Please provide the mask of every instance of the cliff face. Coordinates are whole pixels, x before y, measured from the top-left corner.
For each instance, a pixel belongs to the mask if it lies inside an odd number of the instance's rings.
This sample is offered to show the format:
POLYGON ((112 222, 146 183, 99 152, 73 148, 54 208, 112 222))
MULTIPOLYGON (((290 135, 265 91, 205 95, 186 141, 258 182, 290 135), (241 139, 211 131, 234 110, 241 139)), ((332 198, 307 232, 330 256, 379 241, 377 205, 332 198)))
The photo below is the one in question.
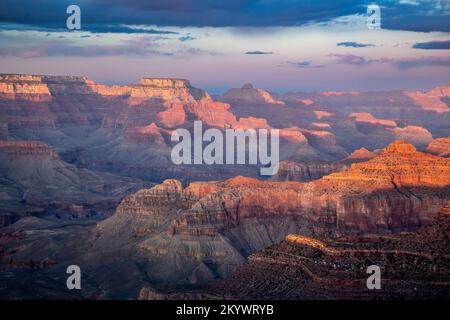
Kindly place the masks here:
POLYGON ((319 179, 334 172, 341 171, 347 169, 350 165, 339 162, 329 163, 318 163, 314 162, 308 163, 299 163, 291 161, 281 161, 279 165, 279 169, 278 173, 270 178, 270 180, 275 181, 290 181, 307 182, 319 179))
MULTIPOLYGON (((448 135, 449 112, 437 112, 432 108, 422 108, 403 92, 341 93, 336 92, 280 95, 275 98, 266 91, 247 85, 239 89, 233 89, 220 98, 225 102, 215 101, 203 90, 193 87, 189 81, 181 79, 143 78, 138 84, 105 86, 81 76, 57 76, 1 74, 0 79, 0 135, 2 139, 25 140, 42 140, 58 150, 64 159, 84 167, 160 182, 168 178, 179 178, 189 181, 203 179, 223 179, 238 175, 257 176, 255 168, 242 168, 238 173, 223 167, 220 173, 207 167, 184 168, 172 165, 170 158, 171 141, 170 136, 172 130, 179 128, 192 129, 194 120, 202 120, 205 127, 246 129, 271 128, 280 129, 280 159, 298 163, 324 162, 332 163, 344 158, 353 151, 362 147, 373 149, 381 148, 396 139, 402 139, 421 148, 426 146, 432 139, 431 132, 437 132, 439 136, 448 135)), ((444 86, 431 95, 445 104, 448 91, 444 86)), ((302 180, 308 180, 333 171, 321 168, 311 168, 310 177, 302 180)))
POLYGON ((426 150, 431 153, 442 157, 449 157, 450 155, 450 137, 445 137, 441 138, 438 138, 431 141, 427 147, 426 150))
MULTIPOLYGON (((448 285, 450 284, 449 272, 450 218, 450 211, 448 207, 440 210, 435 217, 432 224, 415 232, 388 236, 358 237, 347 237, 335 239, 320 239, 294 235, 290 235, 280 243, 251 255, 243 266, 224 280, 212 284, 199 291, 191 293, 186 292, 185 296, 194 297, 200 294, 213 296, 240 299, 428 299, 449 297, 448 285), (366 269, 373 264, 379 266, 382 272, 381 288, 377 290, 367 290, 366 283, 367 276, 366 269)), ((152 290, 143 289, 141 298, 152 297, 152 290)), ((159 298, 164 295, 160 291, 159 298)), ((176 296, 171 291, 170 296, 176 296)), ((179 291, 178 296, 183 294, 179 291)))
POLYGON ((333 162, 316 162, 318 161, 308 162, 280 161, 279 168, 278 173, 271 177, 270 180, 275 181, 290 181, 307 182, 319 179, 334 172, 339 172, 349 168, 350 164, 369 160, 375 157, 377 153, 369 151, 365 148, 360 148, 341 160, 333 162))
POLYGON ((48 145, 39 141, 24 141, 0 140, 0 228, 13 223, 23 217, 32 215, 39 216, 82 217, 94 215, 109 215, 124 195, 142 187, 144 183, 139 180, 115 176, 111 174, 93 172, 86 169, 80 169, 61 160, 57 152, 48 145))
POLYGON ((14 141, 0 140, 0 152, 5 153, 11 156, 47 156, 53 159, 57 159, 58 157, 57 153, 46 144, 42 142, 38 141, 14 141))
POLYGON ((142 237, 138 244, 141 254, 153 262, 146 270, 157 278, 157 282, 190 283, 202 282, 211 278, 224 276, 241 264, 246 256, 281 240, 289 233, 317 236, 368 233, 382 233, 413 229, 430 223, 435 212, 450 201, 450 163, 447 159, 417 152, 412 145, 398 141, 386 148, 381 154, 366 162, 353 163, 349 169, 308 183, 288 182, 268 182, 239 176, 223 182, 196 182, 183 189, 179 182, 171 180, 149 190, 144 190, 125 199, 118 208, 116 215, 98 225, 106 242, 115 232, 126 225, 132 235, 142 237), (178 262, 161 275, 157 270, 174 259, 178 262), (137 230, 134 225, 149 226, 144 232, 137 230))

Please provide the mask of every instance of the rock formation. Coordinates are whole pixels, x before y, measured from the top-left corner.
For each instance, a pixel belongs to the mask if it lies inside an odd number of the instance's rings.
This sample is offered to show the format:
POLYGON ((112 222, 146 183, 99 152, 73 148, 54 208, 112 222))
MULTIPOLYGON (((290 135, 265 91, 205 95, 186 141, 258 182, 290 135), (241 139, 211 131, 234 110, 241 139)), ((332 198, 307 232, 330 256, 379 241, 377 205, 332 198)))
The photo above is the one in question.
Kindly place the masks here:
POLYGON ((129 238, 140 237, 139 246, 142 255, 151 262, 147 266, 147 272, 152 275, 157 283, 175 283, 179 284, 200 283, 212 278, 223 277, 240 265, 246 256, 281 240, 289 233, 297 233, 309 236, 333 236, 372 233, 382 233, 413 229, 431 223, 434 212, 449 202, 450 174, 450 162, 446 159, 418 152, 413 146, 398 140, 374 158, 365 162, 353 163, 348 170, 332 174, 308 183, 286 182, 267 182, 239 176, 223 182, 195 182, 184 188, 178 181, 170 180, 149 190, 143 190, 125 199, 119 206, 114 216, 99 224, 100 238, 106 242, 125 226, 129 238), (162 273, 157 271, 170 261, 178 261, 162 273))
POLYGON ((237 102, 247 104, 285 104, 282 101, 276 100, 272 97, 270 93, 262 89, 254 88, 252 84, 248 83, 239 88, 234 88, 229 90, 222 95, 219 100, 230 103, 237 102))
MULTIPOLYGON (((237 299, 435 299, 448 298, 450 281, 449 273, 450 253, 450 207, 440 209, 431 225, 416 232, 399 234, 394 236, 348 237, 333 239, 318 239, 295 235, 288 235, 284 241, 250 256, 245 264, 224 280, 209 285, 198 291, 186 293, 186 297, 196 298, 201 291, 203 296, 218 297, 227 297, 237 299), (374 264, 381 268, 381 288, 377 290, 367 290, 367 267, 374 264)), ((152 297, 143 294, 148 291, 143 288, 141 298, 152 297)), ((163 293, 159 293, 160 299, 163 293)))
POLYGON ((441 138, 437 138, 431 141, 428 145, 426 149, 426 151, 427 151, 433 154, 443 157, 449 157, 450 155, 450 137, 445 137, 441 138))
POLYGON ((0 197, 1 201, 0 212, 0 227, 12 223, 25 216, 34 215, 41 216, 52 215, 74 217, 83 217, 97 214, 104 215, 111 214, 116 205, 124 195, 146 185, 139 180, 116 176, 105 173, 96 173, 89 170, 78 168, 63 161, 59 158, 57 152, 41 141, 9 141, 0 141, 0 197))

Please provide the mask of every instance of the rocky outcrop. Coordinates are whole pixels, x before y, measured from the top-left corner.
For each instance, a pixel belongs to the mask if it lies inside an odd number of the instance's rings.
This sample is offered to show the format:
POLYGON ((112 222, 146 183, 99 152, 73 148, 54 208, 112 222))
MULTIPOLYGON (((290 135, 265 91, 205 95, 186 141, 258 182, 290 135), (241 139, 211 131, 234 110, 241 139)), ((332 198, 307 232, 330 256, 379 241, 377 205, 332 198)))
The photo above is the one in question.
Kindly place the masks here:
POLYGON ((395 121, 391 120, 380 119, 376 119, 372 114, 368 113, 354 113, 350 114, 350 118, 352 118, 357 122, 359 122, 371 124, 378 124, 383 126, 392 127, 396 127, 397 125, 395 121))
MULTIPOLYGON (((347 117, 354 113, 359 114, 371 114, 373 118, 380 120, 386 124, 390 123, 382 120, 395 121, 399 127, 404 127, 408 125, 419 126, 428 130, 435 136, 448 136, 448 125, 445 124, 450 121, 449 96, 449 86, 441 86, 427 92, 413 91, 390 91, 368 92, 355 92, 353 95, 346 92, 335 92, 331 94, 315 93, 288 93, 280 95, 279 98, 289 104, 300 105, 299 100, 309 99, 315 102, 307 108, 323 111, 335 114, 338 118, 340 116, 347 117)), ((371 123, 359 121, 359 123, 364 129, 371 123)), ((349 135, 346 139, 355 139, 355 136, 349 135)), ((360 143, 358 147, 364 146, 371 147, 360 143)), ((392 137, 387 143, 392 141, 396 137, 392 137)), ((332 127, 340 124, 338 123, 333 123, 332 127)), ((373 122, 375 119, 365 119, 373 122)), ((378 139, 374 137, 371 139, 378 139)))
POLYGON ((415 126, 407 126, 402 128, 398 127, 391 129, 395 136, 395 139, 403 140, 416 146, 422 148, 426 147, 433 139, 432 134, 426 129, 421 127, 415 126))
POLYGON ((442 138, 437 138, 431 141, 428 145, 426 149, 426 151, 439 156, 444 157, 449 157, 450 155, 450 137, 444 137, 442 138))
POLYGON ((240 265, 246 256, 281 240, 290 232, 308 236, 331 236, 393 232, 412 229, 429 224, 435 211, 449 202, 450 178, 450 163, 448 159, 418 152, 413 146, 402 141, 396 141, 371 160, 352 164, 348 170, 332 174, 308 183, 288 182, 271 182, 242 177, 238 177, 222 182, 198 182, 183 188, 179 182, 171 180, 149 190, 143 190, 123 201, 114 216, 98 226, 106 242, 123 225, 139 239, 139 247, 143 256, 152 261, 145 270, 159 283, 200 283, 212 278, 223 277, 240 265), (132 222, 135 218, 140 226, 151 225, 143 232, 136 232, 132 222), (162 274, 157 271, 170 261, 178 261, 162 274), (123 224, 124 215, 128 222, 123 224))
POLYGON ((427 92, 411 91, 404 93, 409 97, 418 105, 422 108, 426 110, 434 111, 439 113, 450 112, 450 108, 448 106, 442 99, 450 96, 450 86, 442 86, 433 89, 427 92))
POLYGON ((305 162, 285 161, 281 161, 279 165, 279 169, 278 173, 271 177, 270 180, 275 181, 290 181, 307 182, 319 179, 334 172, 339 172, 348 169, 351 163, 366 161, 375 157, 377 153, 369 151, 365 148, 361 148, 351 153, 350 155, 341 160, 333 162, 305 162))
POLYGON ((290 235, 282 242, 250 256, 245 264, 224 280, 213 283, 196 292, 197 296, 201 293, 213 296, 218 294, 237 299, 387 299, 429 299, 449 297, 448 287, 450 283, 449 254, 450 211, 448 207, 440 210, 431 225, 412 233, 404 233, 392 236, 348 237, 334 239, 314 238, 296 235, 290 235), (367 290, 367 267, 374 264, 382 269, 381 287, 377 290, 367 290))
MULTIPOLYGON (((185 167, 175 166, 170 162, 171 131, 181 127, 192 130, 194 120, 201 120, 205 127, 246 129, 253 128, 280 129, 280 159, 302 163, 338 161, 354 150, 363 147, 371 149, 381 148, 396 139, 403 139, 421 148, 426 146, 431 138, 430 132, 438 132, 438 136, 448 135, 447 112, 441 112, 438 117, 433 116, 433 111, 421 109, 402 93, 395 92, 351 93, 319 93, 303 94, 299 96, 305 103, 290 99, 290 95, 282 95, 276 98, 263 90, 247 85, 240 89, 233 89, 238 99, 230 103, 214 101, 204 90, 193 87, 187 79, 144 78, 137 84, 110 86, 98 84, 82 76, 14 75, 4 73, 0 78, 0 100, 1 138, 7 140, 42 140, 60 152, 64 159, 80 166, 160 182, 167 178, 179 178, 185 181, 204 179, 226 179, 238 174, 256 176, 254 168, 241 168, 238 173, 223 167, 220 172, 207 167, 185 167), (360 117, 347 117, 354 113, 360 117)), ((440 99, 445 102, 446 90, 440 90, 440 99)))
POLYGON ((5 153, 10 156, 47 156, 53 159, 57 159, 58 157, 56 152, 51 148, 47 144, 40 141, 20 141, 4 140, 0 140, 0 152, 5 153))
POLYGON ((363 147, 354 151, 345 159, 342 161, 349 162, 359 162, 369 160, 373 158, 378 154, 374 152, 372 152, 363 147))
POLYGON ((43 142, 37 141, 9 141, 0 141, 0 227, 13 223, 23 217, 33 215, 39 216, 82 217, 94 215, 103 215, 108 216, 124 195, 140 188, 146 184, 138 180, 115 176, 111 174, 93 172, 86 169, 81 169, 62 161, 56 151, 43 142))
POLYGON ((270 93, 262 89, 255 88, 252 84, 248 83, 239 88, 234 88, 229 90, 222 95, 219 100, 229 103, 254 104, 278 104, 282 105, 285 103, 282 101, 276 100, 272 97, 270 93))
POLYGON ((319 179, 334 172, 342 171, 349 167, 349 165, 337 162, 333 163, 315 163, 317 162, 306 163, 290 161, 281 161, 279 165, 279 169, 278 173, 271 177, 270 180, 275 181, 290 181, 307 182, 319 179))

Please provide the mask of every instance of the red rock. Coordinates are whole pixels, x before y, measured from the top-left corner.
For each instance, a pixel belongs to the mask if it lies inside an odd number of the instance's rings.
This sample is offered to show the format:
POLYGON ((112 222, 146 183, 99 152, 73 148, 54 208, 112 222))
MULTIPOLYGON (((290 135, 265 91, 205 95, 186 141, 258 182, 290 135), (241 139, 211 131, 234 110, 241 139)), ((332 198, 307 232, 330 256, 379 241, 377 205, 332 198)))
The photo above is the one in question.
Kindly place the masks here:
POLYGON ((352 119, 353 117, 356 122, 363 122, 373 124, 379 124, 384 126, 395 127, 397 126, 396 122, 392 120, 378 119, 374 118, 372 114, 368 113, 353 113, 349 115, 352 119))
POLYGON ((450 137, 441 137, 443 138, 438 138, 431 141, 427 147, 426 150, 429 152, 442 157, 449 157, 450 155, 450 137))

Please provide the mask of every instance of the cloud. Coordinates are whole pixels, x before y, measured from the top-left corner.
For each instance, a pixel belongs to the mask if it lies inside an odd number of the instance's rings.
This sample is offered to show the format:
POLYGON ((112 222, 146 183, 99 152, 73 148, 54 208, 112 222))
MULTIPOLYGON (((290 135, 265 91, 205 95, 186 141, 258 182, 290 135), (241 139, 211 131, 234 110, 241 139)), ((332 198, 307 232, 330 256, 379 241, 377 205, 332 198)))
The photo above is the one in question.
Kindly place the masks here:
POLYGON ((387 63, 392 65, 400 69, 405 70, 414 68, 425 67, 433 67, 437 66, 446 67, 450 67, 450 57, 432 56, 429 57, 396 59, 388 58, 370 59, 365 57, 348 54, 333 54, 328 56, 335 58, 334 63, 343 64, 365 66, 374 63, 387 63))
POLYGON ((333 62, 339 64, 360 65, 367 65, 377 60, 369 59, 364 57, 351 54, 330 54, 329 56, 335 59, 334 60, 333 62))
POLYGON ((284 63, 277 66, 282 67, 287 67, 306 68, 321 68, 326 67, 323 65, 316 65, 314 64, 310 61, 300 61, 298 62, 288 61, 284 63))
POLYGON ((376 45, 372 44, 368 44, 353 42, 340 42, 336 44, 338 45, 336 46, 351 47, 356 48, 369 47, 373 47, 376 45))
POLYGON ((178 38, 181 42, 191 41, 196 39, 197 38, 190 36, 192 35, 187 34, 189 35, 185 35, 178 38))
MULTIPOLYGON (((210 26, 214 27, 235 26, 296 26, 305 24, 326 22, 341 17, 359 14, 365 16, 367 6, 372 1, 358 0, 323 1, 303 0, 229 0, 225 1, 205 0, 169 0, 159 1, 137 0, 80 0, 76 3, 80 6, 82 14, 82 29, 88 25, 127 25, 134 24, 166 26, 210 26)), ((439 31, 450 32, 450 25, 448 19, 450 8, 448 1, 412 0, 377 0, 376 2, 382 9, 382 28, 415 31, 439 31)), ((44 1, 26 0, 1 0, 0 5, 0 22, 4 22, 33 25, 37 27, 64 28, 66 15, 65 11, 71 0, 48 0, 44 1)), ((123 29, 110 32, 123 32, 127 29, 123 29)))
POLYGON ((260 51, 256 50, 258 51, 249 51, 245 52, 245 54, 250 55, 270 55, 274 53, 272 52, 264 51, 260 51))
POLYGON ((410 69, 414 68, 434 66, 438 67, 450 67, 450 57, 422 57, 424 58, 408 59, 401 59, 393 61, 394 65, 398 67, 400 69, 410 69))
POLYGON ((24 58, 31 58, 55 56, 67 56, 90 57, 124 55, 130 56, 131 55, 173 55, 173 53, 160 51, 158 49, 158 45, 154 42, 161 39, 161 37, 144 36, 136 39, 128 40, 123 40, 115 45, 89 45, 79 46, 70 44, 70 42, 64 40, 52 41, 50 42, 46 41, 38 44, 34 44, 19 46, 9 46, 7 45, 0 47, 0 56, 14 56, 24 58))
MULTIPOLYGON (((164 30, 152 28, 141 25, 124 25, 102 24, 90 24, 82 23, 80 31, 86 32, 97 33, 114 33, 137 34, 162 35, 178 35, 179 33, 174 31, 168 30, 164 30)), ((44 24, 39 26, 27 24, 21 24, 5 22, 1 22, 0 18, 0 30, 34 31, 51 32, 68 32, 67 28, 63 25, 44 24)))
POLYGON ((419 49, 450 49, 450 40, 446 40, 448 41, 432 41, 428 42, 416 43, 412 46, 412 48, 419 49))

